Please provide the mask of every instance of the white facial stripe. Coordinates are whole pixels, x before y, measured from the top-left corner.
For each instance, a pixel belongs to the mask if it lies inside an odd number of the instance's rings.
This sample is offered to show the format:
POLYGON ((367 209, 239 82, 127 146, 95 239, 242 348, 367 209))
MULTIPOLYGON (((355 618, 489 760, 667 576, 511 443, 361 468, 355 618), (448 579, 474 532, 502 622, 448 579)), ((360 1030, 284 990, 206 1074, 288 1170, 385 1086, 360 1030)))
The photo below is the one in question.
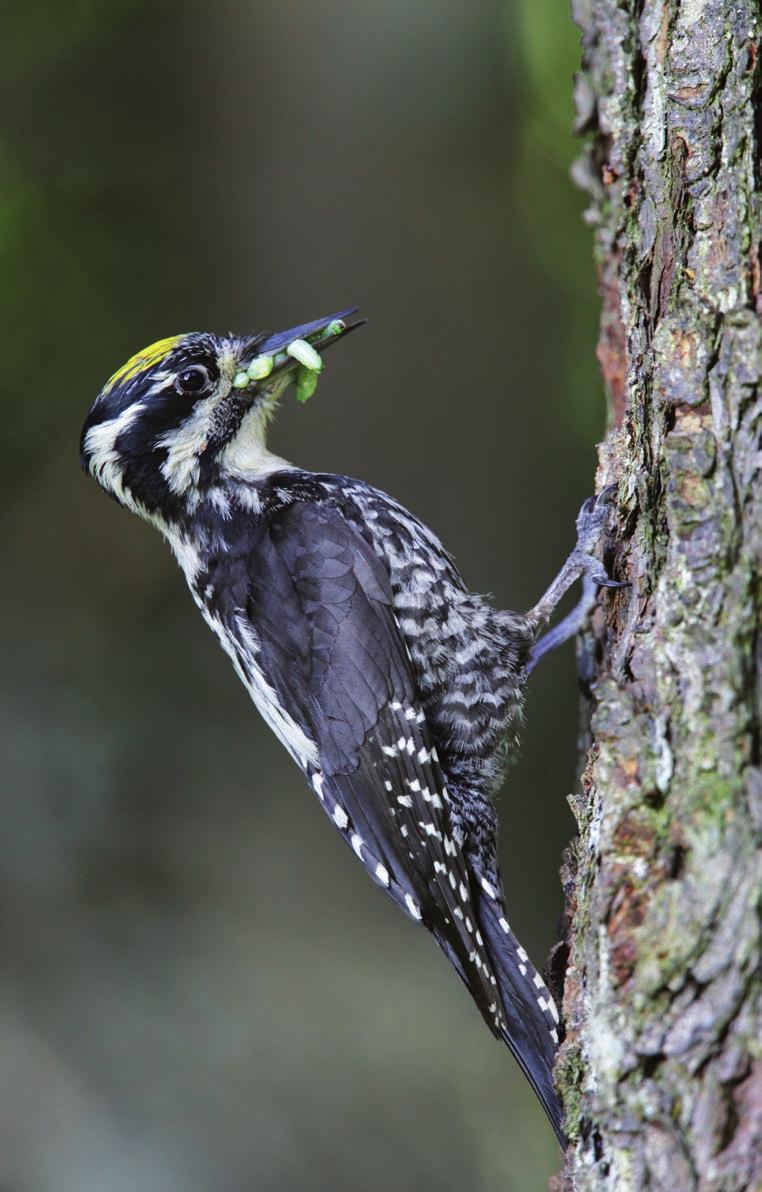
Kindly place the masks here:
POLYGON ((129 428, 145 407, 143 403, 136 403, 125 410, 117 417, 101 423, 89 429, 85 439, 85 450, 89 458, 89 465, 92 473, 102 486, 113 493, 121 502, 135 512, 143 514, 142 509, 124 486, 124 479, 115 445, 120 435, 129 428))
POLYGON ((162 474, 173 493, 180 495, 199 480, 199 458, 205 448, 209 435, 212 417, 218 404, 226 395, 229 390, 229 382, 223 381, 216 392, 207 399, 197 402, 191 415, 177 427, 163 435, 157 442, 157 446, 167 448, 167 456, 161 467, 162 474))

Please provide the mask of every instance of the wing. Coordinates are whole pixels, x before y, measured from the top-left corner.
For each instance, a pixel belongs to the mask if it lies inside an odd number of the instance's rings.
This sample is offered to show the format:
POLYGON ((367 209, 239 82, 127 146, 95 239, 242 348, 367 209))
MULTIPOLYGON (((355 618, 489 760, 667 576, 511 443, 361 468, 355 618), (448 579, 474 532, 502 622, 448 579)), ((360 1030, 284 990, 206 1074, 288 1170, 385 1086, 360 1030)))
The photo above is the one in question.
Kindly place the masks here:
POLYGON ((450 822, 449 799, 426 719, 418 700, 411 662, 395 618, 387 569, 364 539, 335 509, 299 501, 275 513, 254 544, 248 539, 246 556, 227 562, 237 577, 231 604, 218 610, 236 644, 237 662, 253 694, 267 688, 277 699, 278 708, 266 718, 301 763, 330 818, 374 878, 410 917, 425 923, 470 989, 489 1025, 498 1036, 506 1030, 497 985, 477 923, 468 868, 450 822))

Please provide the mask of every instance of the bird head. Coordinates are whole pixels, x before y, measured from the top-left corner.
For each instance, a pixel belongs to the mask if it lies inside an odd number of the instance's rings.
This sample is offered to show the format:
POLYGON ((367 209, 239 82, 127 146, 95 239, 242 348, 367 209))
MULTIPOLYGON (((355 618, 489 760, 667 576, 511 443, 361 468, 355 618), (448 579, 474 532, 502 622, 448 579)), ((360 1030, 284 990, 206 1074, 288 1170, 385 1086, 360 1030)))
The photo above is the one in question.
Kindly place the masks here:
POLYGON ((360 324, 345 321, 354 308, 274 334, 266 332, 242 336, 189 333, 160 340, 134 355, 107 382, 88 411, 81 438, 81 465, 118 501, 144 516, 156 518, 197 503, 198 494, 228 473, 262 474, 285 462, 266 451, 266 429, 277 402, 289 385, 295 384, 298 399, 305 400, 313 390, 322 365, 322 351, 360 324))

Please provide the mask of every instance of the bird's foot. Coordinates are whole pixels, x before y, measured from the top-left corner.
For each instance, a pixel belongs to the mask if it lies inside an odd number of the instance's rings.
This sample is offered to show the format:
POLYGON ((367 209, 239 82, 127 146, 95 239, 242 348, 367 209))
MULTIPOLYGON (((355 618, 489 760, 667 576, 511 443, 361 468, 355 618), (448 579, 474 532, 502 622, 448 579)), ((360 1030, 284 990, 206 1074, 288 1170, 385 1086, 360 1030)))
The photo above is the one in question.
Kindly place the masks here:
POLYGON ((586 575, 598 586, 616 589, 631 586, 625 581, 618 581, 611 578, 602 562, 594 554, 605 538, 617 489, 615 483, 607 486, 598 494, 587 499, 583 504, 576 519, 577 541, 570 558, 579 568, 579 573, 586 575))
POLYGON ((576 520, 577 542, 561 570, 539 601, 527 615, 529 622, 538 630, 547 623, 557 605, 572 583, 582 576, 586 582, 582 599, 577 607, 553 633, 542 650, 535 648, 535 657, 577 632, 593 605, 595 591, 597 587, 618 588, 628 587, 628 583, 615 580, 610 577, 604 564, 596 555, 606 535, 616 489, 616 485, 609 485, 595 497, 588 498, 583 504, 576 520))

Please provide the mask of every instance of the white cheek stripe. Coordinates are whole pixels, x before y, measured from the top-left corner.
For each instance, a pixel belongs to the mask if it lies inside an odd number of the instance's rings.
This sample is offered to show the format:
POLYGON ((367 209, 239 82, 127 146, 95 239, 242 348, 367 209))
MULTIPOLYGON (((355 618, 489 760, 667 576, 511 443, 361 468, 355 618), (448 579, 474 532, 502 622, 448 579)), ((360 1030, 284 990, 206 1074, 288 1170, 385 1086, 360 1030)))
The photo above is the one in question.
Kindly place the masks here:
POLYGON ((199 458, 203 451, 210 432, 213 414, 220 400, 224 398, 229 390, 229 384, 223 381, 218 390, 210 397, 197 403, 188 416, 181 424, 157 440, 157 447, 166 447, 167 455, 160 469, 172 492, 179 495, 187 491, 190 486, 197 483, 199 476, 199 458))
POLYGON ((132 511, 144 516, 144 511, 124 486, 124 480, 120 464, 120 458, 115 446, 117 440, 132 424, 144 409, 144 404, 139 402, 129 407, 117 417, 101 423, 91 428, 87 433, 85 440, 85 451, 89 458, 89 466, 92 473, 101 485, 113 494, 132 511))

